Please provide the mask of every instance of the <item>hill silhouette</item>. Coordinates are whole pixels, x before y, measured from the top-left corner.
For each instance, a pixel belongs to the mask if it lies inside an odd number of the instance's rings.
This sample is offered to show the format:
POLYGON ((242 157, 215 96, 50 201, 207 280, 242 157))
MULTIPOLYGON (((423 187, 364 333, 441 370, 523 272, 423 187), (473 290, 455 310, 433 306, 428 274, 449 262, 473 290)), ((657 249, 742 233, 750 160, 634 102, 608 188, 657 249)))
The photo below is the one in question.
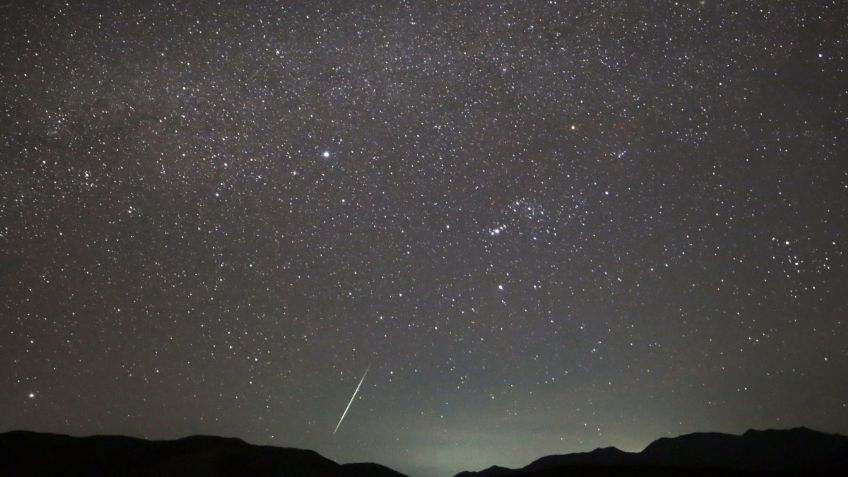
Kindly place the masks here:
MULTIPOLYGON (((181 476, 227 477, 232 476, 283 477, 406 477, 391 469, 374 463, 339 464, 311 450, 251 445, 239 439, 208 436, 192 436, 177 440, 156 441, 120 436, 75 437, 23 431, 0 434, 0 475, 124 477, 181 476)), ((648 476, 678 475, 697 476, 737 476, 848 475, 848 437, 798 428, 787 430, 748 431, 741 435, 714 433, 698 433, 656 440, 640 452, 625 452, 613 447, 595 449, 591 452, 545 456, 518 470, 495 466, 478 472, 461 472, 455 477, 648 476)))
POLYGON ((75 437, 24 431, 15 431, 0 434, 0 476, 54 476, 105 477, 109 476, 148 477, 158 476, 213 477, 246 476, 268 477, 275 476, 308 477, 322 476, 333 477, 407 477, 386 467, 370 463, 341 465, 310 450, 251 445, 239 439, 207 436, 193 436, 171 441, 156 441, 120 436, 75 437))
POLYGON ((498 477, 615 476, 682 475, 711 476, 726 475, 742 476, 803 475, 848 475, 848 437, 815 431, 805 428, 786 430, 750 430, 741 435, 717 433, 695 433, 672 438, 661 438, 648 445, 643 451, 634 453, 622 451, 613 447, 597 449, 591 452, 548 456, 539 459, 520 469, 494 467, 478 472, 461 472, 455 477, 498 477))

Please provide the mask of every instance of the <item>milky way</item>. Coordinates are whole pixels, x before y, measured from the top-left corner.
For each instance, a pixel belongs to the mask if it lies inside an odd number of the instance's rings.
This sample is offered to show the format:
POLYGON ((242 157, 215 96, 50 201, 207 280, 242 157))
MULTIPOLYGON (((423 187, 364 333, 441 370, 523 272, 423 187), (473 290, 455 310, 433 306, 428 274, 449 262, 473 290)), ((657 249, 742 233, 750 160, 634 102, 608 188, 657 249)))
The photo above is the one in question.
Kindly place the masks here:
POLYGON ((330 1, 66 2, 12 0, 0 8, 0 408, 3 430, 20 428, 85 435, 109 432, 164 439, 199 433, 235 436, 254 443, 309 448, 338 461, 377 461, 418 477, 441 476, 494 464, 520 466, 541 455, 610 446, 636 451, 657 437, 692 432, 804 426, 848 434, 848 60, 848 6, 840 1, 618 1, 576 2, 330 1), (342 407, 369 362, 371 370, 338 434, 331 434, 342 407))

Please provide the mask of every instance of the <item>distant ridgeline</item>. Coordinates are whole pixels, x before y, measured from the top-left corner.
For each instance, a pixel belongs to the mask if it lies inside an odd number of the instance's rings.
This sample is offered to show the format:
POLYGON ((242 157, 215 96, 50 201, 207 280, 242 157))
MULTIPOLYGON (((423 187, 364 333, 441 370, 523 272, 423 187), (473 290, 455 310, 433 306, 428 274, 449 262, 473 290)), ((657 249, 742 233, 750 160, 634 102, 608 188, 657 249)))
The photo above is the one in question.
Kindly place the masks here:
MULTIPOLYGON (((145 477, 191 476, 218 477, 230 476, 329 477, 405 477, 399 473, 378 464, 338 464, 310 450, 250 445, 238 439, 203 436, 196 436, 170 441, 155 441, 119 436, 76 437, 20 431, 0 434, 0 476, 122 476, 145 477)), ((462 472, 455 477, 647 476, 668 475, 704 476, 804 476, 819 475, 848 476, 848 437, 799 428, 790 430, 749 431, 742 435, 699 433, 657 440, 639 453, 627 453, 614 448, 597 449, 591 452, 543 457, 520 469, 494 467, 478 472, 462 472)))
POLYGON ((68 476, 91 477, 121 476, 144 477, 222 477, 226 476, 357 477, 407 477, 388 468, 375 464, 338 464, 310 450, 251 445, 239 439, 204 436, 194 436, 172 441, 155 441, 119 436, 76 437, 21 431, 0 434, 0 476, 64 477, 68 476))
POLYGON ((520 469, 494 467, 478 472, 462 472, 455 477, 504 477, 605 476, 657 476, 670 475, 703 476, 848 476, 848 437, 800 428, 788 430, 747 431, 742 435, 715 433, 696 433, 673 438, 660 438, 638 453, 625 452, 613 447, 598 449, 590 452, 543 457, 520 469))

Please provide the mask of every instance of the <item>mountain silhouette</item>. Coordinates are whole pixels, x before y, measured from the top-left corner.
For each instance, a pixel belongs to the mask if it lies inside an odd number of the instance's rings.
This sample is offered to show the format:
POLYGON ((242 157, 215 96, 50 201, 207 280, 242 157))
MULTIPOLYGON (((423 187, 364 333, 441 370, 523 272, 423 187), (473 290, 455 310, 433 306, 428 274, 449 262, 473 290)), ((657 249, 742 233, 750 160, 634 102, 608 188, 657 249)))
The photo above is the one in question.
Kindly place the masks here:
MULTIPOLYGON (((392 469, 373 463, 338 464, 311 450, 251 445, 239 439, 208 436, 194 436, 168 441, 156 441, 120 436, 75 437, 23 431, 0 434, 0 476, 172 477, 181 476, 227 477, 231 476, 280 477, 406 477, 392 469)), ((741 435, 717 433, 698 433, 656 440, 640 452, 625 452, 613 447, 595 449, 591 452, 545 456, 518 470, 495 466, 476 472, 461 472, 456 477, 660 476, 673 475, 702 476, 741 476, 848 475, 848 437, 798 428, 787 430, 748 431, 741 435)))
POLYGON ((207 436, 193 436, 171 441, 156 441, 120 436, 79 437, 22 431, 0 434, 0 476, 12 476, 147 477, 159 476, 212 477, 247 476, 266 477, 276 476, 297 477, 407 477, 386 467, 369 463, 340 465, 310 450, 251 445, 239 439, 207 436))
POLYGON ((735 476, 848 475, 848 437, 814 431, 805 427, 787 430, 750 430, 741 435, 717 433, 695 433, 672 438, 660 438, 638 453, 625 452, 613 447, 597 449, 591 452, 548 456, 539 459, 520 469, 494 467, 478 472, 461 472, 455 477, 538 477, 569 476, 644 476, 667 475, 708 476, 731 475, 735 476))

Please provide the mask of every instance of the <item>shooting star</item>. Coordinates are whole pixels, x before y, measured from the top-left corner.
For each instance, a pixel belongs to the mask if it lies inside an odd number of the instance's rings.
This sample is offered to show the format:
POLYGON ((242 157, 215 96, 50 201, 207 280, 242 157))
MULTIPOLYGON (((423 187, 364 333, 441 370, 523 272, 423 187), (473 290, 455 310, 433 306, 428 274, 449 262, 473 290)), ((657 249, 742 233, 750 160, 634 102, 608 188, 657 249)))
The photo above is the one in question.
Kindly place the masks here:
POLYGON ((335 435, 339 428, 348 411, 360 388, 370 368, 370 364, 366 369, 353 394, 351 398, 339 420, 332 434, 335 435))

